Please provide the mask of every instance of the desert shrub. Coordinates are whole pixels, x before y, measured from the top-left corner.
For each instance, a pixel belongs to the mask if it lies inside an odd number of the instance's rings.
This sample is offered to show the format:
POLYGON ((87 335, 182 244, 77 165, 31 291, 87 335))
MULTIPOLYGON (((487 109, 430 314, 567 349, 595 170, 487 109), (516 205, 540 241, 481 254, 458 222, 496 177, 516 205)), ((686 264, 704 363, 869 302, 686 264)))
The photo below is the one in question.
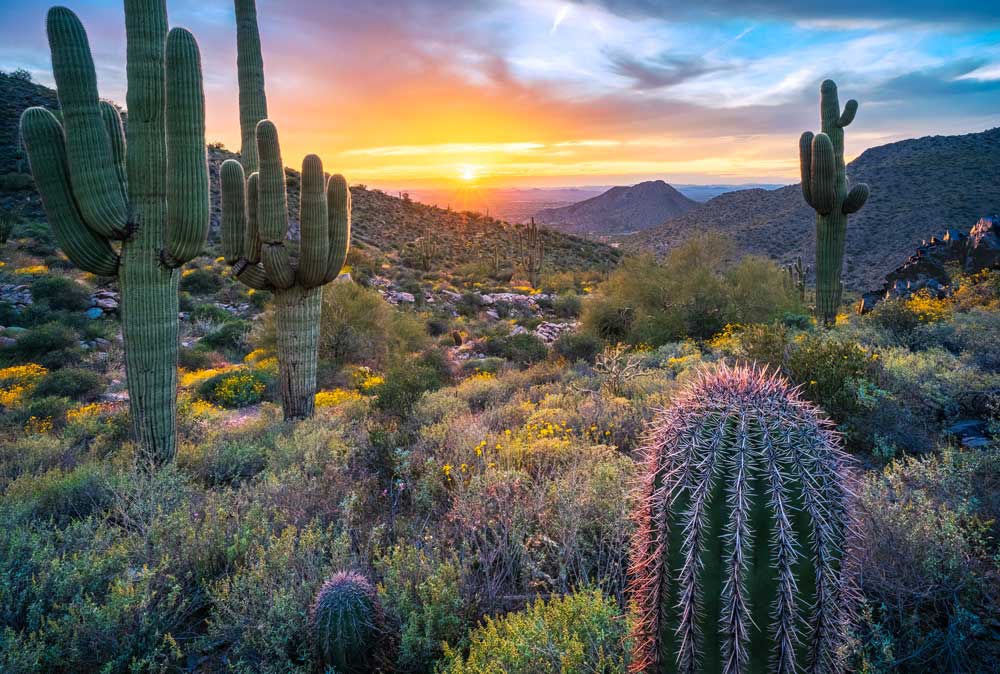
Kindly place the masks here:
POLYGON ((727 271, 720 268, 720 262, 732 253, 732 244, 726 239, 713 234, 690 239, 672 250, 660 264, 650 254, 627 260, 601 287, 601 292, 585 302, 581 320, 583 331, 613 342, 643 343, 656 346, 688 337, 706 339, 722 330, 727 323, 769 322, 781 317, 784 313, 801 309, 792 289, 784 282, 783 272, 774 263, 749 256, 727 271))
POLYGON ((70 398, 76 400, 89 401, 95 399, 103 390, 105 383, 103 377, 94 371, 78 368, 66 367, 48 373, 37 384, 31 395, 41 397, 49 396, 70 398))
POLYGON ((15 344, 5 350, 9 361, 18 363, 29 362, 38 363, 50 369, 57 369, 78 361, 82 351, 78 343, 78 334, 72 329, 55 321, 37 326, 19 335, 15 344))
POLYGON ((43 304, 52 310, 61 311, 82 311, 90 307, 90 295, 85 287, 69 278, 58 276, 43 276, 31 281, 31 292, 34 302, 43 304))
POLYGON ((245 347, 251 326, 249 322, 238 319, 230 319, 214 330, 201 338, 200 344, 213 349, 224 349, 238 351, 245 347))
POLYGON ((979 308, 974 308, 968 312, 954 315, 949 324, 953 332, 948 344, 953 350, 962 352, 964 360, 983 370, 1000 373, 1000 349, 996 348, 1000 341, 1000 322, 997 318, 997 312, 979 308))
POLYGON ((539 599, 525 610, 496 618, 486 618, 483 625, 471 633, 469 652, 465 657, 451 648, 446 649, 445 662, 440 671, 444 674, 483 674, 500 671, 510 674, 560 674, 566 672, 600 672, 604 674, 624 674, 627 668, 628 628, 620 609, 596 590, 587 590, 545 601, 539 599))
POLYGON ((399 364, 387 371, 383 382, 373 387, 375 398, 373 404, 376 409, 394 416, 404 418, 410 416, 414 406, 425 392, 437 390, 444 385, 446 376, 442 359, 438 356, 420 359, 415 363, 399 364))
POLYGON ((203 348, 181 346, 179 350, 178 359, 178 363, 181 368, 188 370, 201 370, 209 368, 213 363, 213 357, 212 352, 203 348))
POLYGON ((198 393, 203 399, 226 408, 241 408, 261 402, 272 380, 268 375, 258 370, 239 368, 239 369, 218 374, 207 379, 198 386, 198 393))
POLYGON ((180 290, 196 295, 201 295, 201 296, 213 294, 222 288, 222 277, 211 269, 197 268, 196 269, 184 270, 179 283, 180 290))
POLYGON ((18 422, 26 433, 33 433, 46 432, 55 427, 62 427, 71 402, 68 398, 53 396, 34 396, 25 403, 17 416, 18 422))
POLYGON ((13 236, 25 240, 25 250, 35 256, 44 257, 56 253, 57 249, 55 239, 51 229, 46 221, 31 220, 21 223, 17 226, 13 236))
POLYGON ((39 475, 23 475, 10 484, 5 495, 5 506, 10 506, 25 520, 52 520, 61 525, 75 519, 82 519, 105 508, 112 501, 112 491, 108 477, 95 464, 85 464, 74 469, 66 470, 55 468, 39 475))
POLYGON ((383 300, 377 291, 351 283, 333 283, 325 287, 321 329, 320 358, 336 364, 365 363, 382 370, 394 358, 402 359, 424 347, 428 340, 424 326, 414 315, 396 309, 383 300))
POLYGON ((878 366, 877 357, 855 342, 822 335, 803 334, 797 337, 785 362, 785 370, 793 382, 802 386, 803 395, 818 405, 837 421, 847 422, 866 405, 865 392, 877 376, 878 366))
POLYGON ((560 294, 552 300, 552 308, 556 315, 563 318, 573 318, 578 317, 582 309, 582 301, 579 295, 572 291, 568 291, 560 294))
POLYGON ((488 357, 484 358, 474 358, 467 360, 462 363, 462 372, 469 374, 487 373, 496 375, 499 374, 506 364, 504 359, 496 357, 488 357))
POLYGON ((964 415, 976 416, 984 411, 976 407, 983 391, 1000 390, 1000 375, 982 371, 964 362, 962 358, 942 349, 934 348, 916 352, 899 347, 881 350, 880 356, 886 387, 891 389, 924 419, 930 423, 943 423, 964 415))
POLYGON ((591 363, 601 351, 604 345, 601 339, 591 334, 575 332, 565 332, 554 342, 553 347, 556 353, 565 358, 570 362, 575 362, 580 360, 591 363))
POLYGON ((232 439, 220 439, 215 442, 201 443, 197 446, 183 446, 179 452, 177 460, 179 466, 198 477, 203 483, 212 486, 227 484, 237 484, 253 477, 263 471, 267 464, 268 447, 262 442, 254 438, 239 437, 232 439))
POLYGON ((484 348, 487 355, 501 357, 520 365, 526 365, 543 360, 547 357, 548 349, 544 342, 533 334, 525 332, 517 334, 487 338, 484 348))
POLYGON ((861 624, 862 660, 882 660, 886 671, 911 672, 951 672, 989 671, 1000 655, 991 624, 1000 609, 995 589, 1000 581, 996 539, 1000 510, 1000 453, 995 449, 964 451, 946 449, 941 455, 895 462, 865 480, 859 494, 864 522, 865 542, 860 551, 861 585, 870 618, 861 624))
POLYGON ((223 308, 214 304, 199 304, 194 306, 190 313, 190 318, 195 321, 218 324, 223 324, 236 318, 230 312, 223 308))
POLYGON ((400 621, 401 628, 397 669, 401 673, 419 673, 433 671, 434 663, 443 656, 445 642, 454 645, 460 642, 468 626, 468 616, 461 592, 461 567, 458 560, 408 545, 397 545, 375 560, 375 566, 382 579, 378 589, 385 608, 400 621))
POLYGON ((470 292, 465 292, 455 305, 455 311, 461 316, 472 318, 478 315, 479 311, 485 306, 482 299, 478 294, 470 292))

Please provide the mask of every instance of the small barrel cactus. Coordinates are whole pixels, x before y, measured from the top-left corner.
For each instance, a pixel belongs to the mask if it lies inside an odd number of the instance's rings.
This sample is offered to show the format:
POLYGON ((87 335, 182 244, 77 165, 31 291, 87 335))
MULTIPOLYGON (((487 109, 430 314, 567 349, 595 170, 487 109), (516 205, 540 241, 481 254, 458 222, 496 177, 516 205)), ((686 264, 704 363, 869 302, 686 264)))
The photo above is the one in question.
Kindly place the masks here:
POLYGON ((391 659, 387 654, 388 632, 383 611, 375 589, 365 577, 353 572, 337 572, 324 583, 317 594, 310 612, 310 626, 318 670, 331 667, 339 674, 366 674, 390 669, 386 666, 391 659))
POLYGON ((845 468, 848 460, 830 423, 781 378, 753 368, 721 366, 696 380, 655 420, 647 436, 636 533, 632 553, 630 586, 634 612, 632 673, 820 674, 842 671, 841 656, 854 596, 848 543, 854 540, 850 493, 845 468))
POLYGON ((805 200, 816 212, 816 316, 827 325, 833 324, 842 298, 843 286, 841 278, 844 261, 848 215, 859 211, 868 199, 869 189, 868 184, 858 183, 849 189, 844 156, 844 129, 854 120, 858 107, 858 101, 851 99, 840 109, 837 86, 832 80, 825 80, 821 86, 821 132, 817 134, 807 131, 800 138, 801 189, 805 200))

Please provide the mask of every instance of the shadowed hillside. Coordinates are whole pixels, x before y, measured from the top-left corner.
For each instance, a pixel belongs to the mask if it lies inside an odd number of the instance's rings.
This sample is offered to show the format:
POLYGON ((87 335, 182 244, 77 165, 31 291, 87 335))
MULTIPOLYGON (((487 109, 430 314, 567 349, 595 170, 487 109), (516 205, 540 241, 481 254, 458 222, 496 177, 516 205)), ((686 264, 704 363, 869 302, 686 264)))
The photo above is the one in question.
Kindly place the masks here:
MULTIPOLYGON (((952 136, 931 136, 870 148, 847 166, 851 182, 867 182, 872 193, 864 209, 852 216, 847 235, 845 285, 856 290, 870 287, 910 255, 915 243, 949 227, 965 231, 982 216, 1000 210, 1000 164, 995 160, 1000 146, 1000 127, 980 133, 952 136)), ((624 246, 631 250, 651 249, 661 254, 688 236, 709 230, 722 230, 734 239, 743 251, 766 255, 786 263, 800 255, 808 261, 815 257, 814 212, 804 201, 798 184, 774 190, 750 189, 723 194, 655 228, 627 237, 624 246)))
POLYGON ((662 180, 644 182, 630 187, 614 187, 600 195, 568 206, 541 210, 535 215, 538 222, 552 226, 567 232, 596 235, 623 234, 646 229, 685 212, 697 206, 697 202, 685 196, 662 180))

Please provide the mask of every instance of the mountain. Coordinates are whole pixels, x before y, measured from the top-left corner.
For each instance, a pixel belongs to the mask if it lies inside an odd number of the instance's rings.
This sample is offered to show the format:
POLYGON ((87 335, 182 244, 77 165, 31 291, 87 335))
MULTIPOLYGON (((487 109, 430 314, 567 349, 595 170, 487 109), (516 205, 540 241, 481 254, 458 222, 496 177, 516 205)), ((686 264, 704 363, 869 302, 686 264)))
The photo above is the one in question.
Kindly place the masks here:
MULTIPOLYGON (((1000 128, 958 136, 929 136, 870 148, 848 165, 848 175, 852 182, 867 182, 872 193, 865 207, 849 219, 844 284, 858 291, 880 285, 882 277, 908 257, 916 243, 948 228, 966 231, 983 216, 1000 212, 1000 128)), ((741 251, 768 256, 785 263, 800 255, 809 262, 815 255, 814 225, 816 213, 804 203, 799 184, 774 190, 752 189, 725 193, 658 226, 622 239, 625 250, 651 250, 661 255, 686 237, 706 231, 724 231, 734 240, 741 251)))
POLYGON ((537 221, 566 232, 595 235, 624 234, 643 230, 661 223, 665 220, 681 214, 697 206, 696 202, 682 194, 662 180, 639 183, 630 187, 614 187, 595 197, 568 206, 539 210, 535 216, 537 221))
MULTIPOLYGON (((496 254, 504 266, 510 266, 518 254, 518 235, 522 227, 476 212, 445 209, 416 202, 405 196, 395 197, 376 190, 357 185, 351 187, 353 211, 352 227, 354 244, 376 249, 395 265, 414 266, 414 246, 419 241, 432 241, 436 266, 456 267, 473 264, 484 265, 496 254)), ((26 165, 19 166, 14 157, 17 146, 19 116, 26 107, 40 105, 53 109, 59 106, 54 90, 0 72, 0 150, 0 199, 0 211, 13 210, 28 220, 44 220, 44 213, 26 165)), ((621 253, 607 245, 543 227, 541 234, 546 249, 545 270, 604 270, 618 263, 621 253)), ((220 242, 221 200, 218 172, 223 161, 239 156, 217 144, 211 144, 208 152, 211 198, 210 249, 220 242)), ((286 168, 291 236, 297 235, 300 174, 296 169, 286 168)))
POLYGON ((724 193, 733 191, 757 188, 771 190, 784 186, 784 183, 763 183, 736 185, 717 184, 703 185, 698 185, 676 184, 675 182, 674 187, 685 196, 698 202, 705 202, 724 193))

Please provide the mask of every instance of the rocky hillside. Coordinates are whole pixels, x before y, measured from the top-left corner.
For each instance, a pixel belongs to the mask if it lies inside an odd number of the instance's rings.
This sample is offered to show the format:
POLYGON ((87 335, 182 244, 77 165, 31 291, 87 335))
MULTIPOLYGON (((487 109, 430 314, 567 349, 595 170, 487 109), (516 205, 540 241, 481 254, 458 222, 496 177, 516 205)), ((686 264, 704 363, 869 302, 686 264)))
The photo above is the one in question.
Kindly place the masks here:
MULTIPOLYGON (((496 255, 504 267, 514 262, 518 252, 518 226, 473 212, 458 212, 430 206, 360 186, 352 186, 354 240, 383 252, 392 260, 408 266, 431 263, 452 266, 482 262, 496 255)), ((36 105, 54 108, 59 105, 54 91, 18 77, 0 73, 0 170, 0 210, 14 210, 26 219, 44 219, 44 214, 29 175, 26 161, 20 166, 15 160, 18 120, 23 109, 36 105)), ((605 269, 617 262, 621 254, 611 247, 552 230, 545 230, 542 234, 546 248, 546 271, 605 269)), ((209 147, 210 176, 212 193, 212 226, 209 243, 214 247, 220 240, 221 197, 219 190, 219 168, 226 159, 239 156, 218 145, 209 147)), ((299 172, 286 168, 293 235, 297 231, 299 172)))
MULTIPOLYGON (((847 166, 851 181, 866 182, 872 187, 870 200, 859 214, 851 216, 848 235, 845 285, 858 291, 878 285, 884 275, 908 257, 916 243, 948 228, 965 231, 982 217, 1000 210, 1000 127, 983 132, 958 136, 934 136, 908 140, 869 149, 847 166)), ((814 212, 804 202, 798 184, 774 190, 750 189, 723 194, 657 227, 625 238, 626 249, 664 252, 688 236, 708 230, 725 231, 743 251, 766 255, 787 263, 799 255, 808 260, 814 257, 814 212)))
POLYGON ((599 235, 622 234, 644 230, 690 210, 699 204, 661 180, 640 183, 630 187, 614 187, 601 195, 564 207, 540 210, 535 217, 538 222, 557 228, 562 231, 583 235, 599 235))

